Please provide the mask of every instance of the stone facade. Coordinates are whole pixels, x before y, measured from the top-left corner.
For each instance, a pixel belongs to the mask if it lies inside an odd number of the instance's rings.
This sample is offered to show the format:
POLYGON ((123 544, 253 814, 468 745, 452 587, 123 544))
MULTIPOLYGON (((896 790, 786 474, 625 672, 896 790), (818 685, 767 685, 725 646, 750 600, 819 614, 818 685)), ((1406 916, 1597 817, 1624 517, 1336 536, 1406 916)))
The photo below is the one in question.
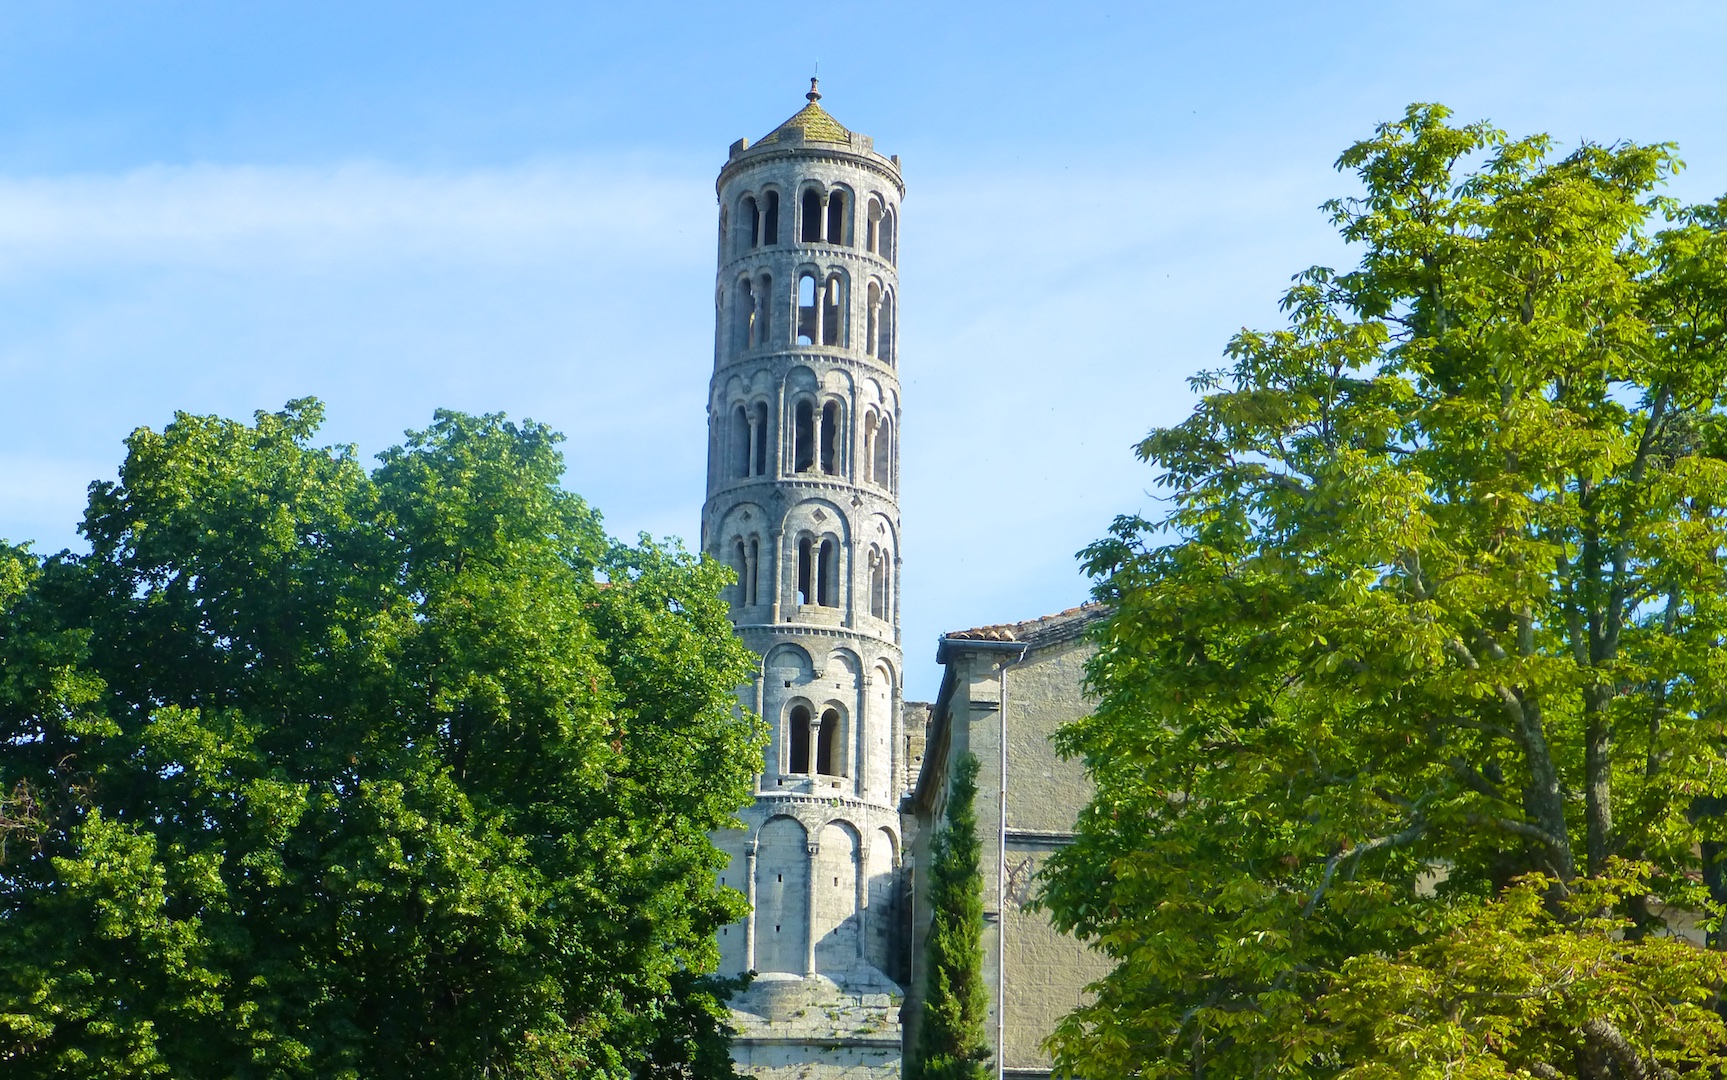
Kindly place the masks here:
MULTIPOLYGON (((720 933, 721 972, 756 972, 751 988, 734 1001, 735 1056, 747 1073, 776 1080, 891 1080, 899 1075, 921 987, 917 960, 928 918, 917 877, 942 810, 953 755, 968 748, 983 760, 979 814, 987 848, 1006 837, 1006 1067, 1011 1073, 1048 1068, 1038 1044, 1100 970, 1093 955, 1024 909, 1040 862, 1064 842, 1088 794, 1079 767, 1057 760, 1047 738, 1059 724, 1085 712, 1080 686, 1090 608, 1030 623, 948 634, 937 652, 946 674, 935 705, 903 701, 899 608, 897 256, 900 164, 823 111, 813 79, 807 105, 758 143, 735 142, 716 183, 720 209, 714 370, 709 397, 709 469, 701 532, 703 551, 733 567, 732 623, 762 661, 740 701, 765 719, 771 734, 753 805, 738 815, 742 827, 714 838, 730 860, 720 879, 748 895, 753 913, 720 933), (1005 819, 997 807, 1000 663, 1015 660, 1007 675, 1010 794, 1005 819)), ((985 859, 986 907, 996 916, 996 861, 985 859)), ((997 935, 985 939, 996 1002, 997 935)))
POLYGON ((752 916, 721 933, 722 972, 757 971, 751 990, 735 1002, 738 1059, 761 1076, 894 1076, 900 1065, 900 800, 906 783, 899 642, 898 383, 895 367, 896 226, 903 190, 897 160, 876 154, 869 138, 847 131, 822 109, 813 80, 807 106, 758 143, 736 142, 717 181, 720 213, 714 373, 710 385, 708 494, 702 517, 703 549, 738 572, 731 605, 738 634, 762 658, 758 676, 740 695, 770 726, 771 739, 753 806, 740 815, 744 828, 716 839, 731 859, 722 879, 750 896, 752 916))
POLYGON ((929 864, 930 843, 942 822, 954 763, 967 751, 979 759, 977 819, 984 850, 982 866, 986 930, 983 943, 992 1004, 989 1029, 1005 1075, 1047 1075, 1051 1063, 1041 1044, 1061 1018, 1080 1002, 1085 986, 1107 973, 1106 958, 1053 928, 1043 914, 1028 910, 1036 875, 1049 855, 1071 840, 1076 817, 1092 793, 1080 764, 1059 759, 1050 738, 1061 725, 1086 715, 1090 707, 1082 692, 1084 664, 1095 649, 1083 635, 1103 609, 1088 606, 1040 619, 948 634, 938 644, 938 662, 945 666, 939 696, 931 711, 922 765, 905 808, 913 894, 909 905, 911 970, 905 1014, 907 1047, 914 1045, 918 1010, 925 988, 921 959, 930 920, 926 883, 915 871, 929 864))

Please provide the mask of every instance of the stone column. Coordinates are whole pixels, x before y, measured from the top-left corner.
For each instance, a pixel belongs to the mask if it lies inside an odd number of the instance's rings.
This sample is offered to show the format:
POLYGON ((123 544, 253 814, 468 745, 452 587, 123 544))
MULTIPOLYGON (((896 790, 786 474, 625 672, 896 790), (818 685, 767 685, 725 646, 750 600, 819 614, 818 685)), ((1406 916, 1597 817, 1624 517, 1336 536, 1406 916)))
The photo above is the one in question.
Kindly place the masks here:
POLYGON ((745 848, 747 875, 746 889, 750 912, 745 925, 745 971, 753 971, 756 967, 757 873, 757 843, 753 840, 746 844, 745 848))
POLYGON ((815 900, 816 878, 816 857, 819 852, 819 845, 815 842, 807 843, 808 865, 806 876, 806 938, 805 977, 813 977, 816 973, 815 900))

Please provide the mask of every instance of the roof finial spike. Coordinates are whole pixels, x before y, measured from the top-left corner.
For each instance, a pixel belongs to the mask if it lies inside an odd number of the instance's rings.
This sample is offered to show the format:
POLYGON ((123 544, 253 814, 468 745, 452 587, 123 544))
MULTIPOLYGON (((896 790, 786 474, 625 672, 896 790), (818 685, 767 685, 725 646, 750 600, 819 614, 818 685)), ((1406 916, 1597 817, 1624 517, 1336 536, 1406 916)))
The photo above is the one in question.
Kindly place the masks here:
POLYGON ((819 90, 819 81, 817 77, 812 77, 810 81, 810 89, 805 98, 812 103, 818 102, 822 96, 819 90))

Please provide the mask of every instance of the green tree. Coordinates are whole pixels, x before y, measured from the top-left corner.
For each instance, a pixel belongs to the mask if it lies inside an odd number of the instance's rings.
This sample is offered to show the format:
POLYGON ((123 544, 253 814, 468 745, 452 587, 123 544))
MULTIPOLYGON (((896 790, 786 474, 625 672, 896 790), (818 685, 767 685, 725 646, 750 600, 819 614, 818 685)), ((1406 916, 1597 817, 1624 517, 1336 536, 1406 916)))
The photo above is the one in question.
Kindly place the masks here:
POLYGON ((1724 422, 1727 203, 1684 207, 1656 193, 1677 165, 1671 146, 1593 143, 1557 157, 1545 136, 1512 140, 1486 125, 1451 126, 1441 106, 1417 106, 1341 156, 1364 190, 1326 207, 1361 261, 1347 272, 1311 268, 1285 294, 1286 328, 1234 337, 1227 369, 1195 378, 1202 400, 1182 424, 1152 432, 1137 448, 1172 494, 1163 519, 1122 518, 1084 555, 1101 599, 1115 606, 1088 674, 1100 707, 1060 738, 1097 781, 1074 845, 1055 858, 1044 899, 1058 924, 1096 942, 1117 965, 1051 1040, 1062 1068, 1086 1077, 1371 1075, 1398 1038, 1404 1074, 1626 1077, 1702 1068, 1724 1032, 1703 1001, 1723 970, 1712 952, 1657 978, 1675 912, 1700 913, 1711 932, 1727 893, 1722 641, 1727 632, 1727 426, 1724 422), (1623 995, 1576 995, 1537 960, 1588 955, 1590 976, 1620 980, 1623 995), (1450 1013, 1407 1007, 1420 972, 1456 1004, 1450 1013), (1496 933, 1544 947, 1481 948, 1496 933), (1493 1028, 1512 1000, 1526 1023, 1493 1028), (1569 897, 1613 903, 1585 918, 1569 897), (1449 1023, 1474 1040, 1440 1038, 1449 1023))
POLYGON ((991 1050, 985 1029, 990 997, 984 979, 981 940, 984 926, 979 841, 975 810, 979 764, 974 755, 966 752, 955 761, 942 828, 932 843, 929 898, 932 914, 925 947, 926 991, 918 1026, 915 1050, 907 1068, 909 1080, 984 1080, 991 1050))
POLYGON ((715 881, 722 858, 706 837, 749 798, 762 740, 757 721, 737 711, 732 691, 753 668, 728 624, 725 569, 645 540, 631 547, 607 540, 596 512, 559 486, 558 436, 540 425, 443 412, 367 473, 348 450, 313 447, 322 408, 301 400, 250 425, 193 415, 131 436, 118 482, 93 485, 82 529, 92 552, 41 559, 20 548, 0 548, 0 953, 0 1060, 8 1077, 730 1076, 716 983, 697 976, 717 962, 714 932, 742 914, 742 898, 715 881))

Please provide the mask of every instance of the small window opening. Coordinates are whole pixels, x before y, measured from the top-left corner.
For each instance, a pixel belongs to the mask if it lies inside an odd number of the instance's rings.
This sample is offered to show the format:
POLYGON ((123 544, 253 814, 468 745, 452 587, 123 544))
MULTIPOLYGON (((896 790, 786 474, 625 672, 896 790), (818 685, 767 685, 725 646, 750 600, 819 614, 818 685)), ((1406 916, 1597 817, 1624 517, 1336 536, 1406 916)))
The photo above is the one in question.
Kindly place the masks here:
POLYGON ((872 197, 868 203, 866 234, 866 250, 871 253, 876 253, 879 249, 883 209, 880 201, 872 197))
POLYGON ((749 249, 759 247, 761 238, 761 216, 756 199, 752 196, 746 196, 742 205, 743 228, 741 232, 741 238, 746 241, 749 249))
POLYGON ((798 600, 800 605, 807 605, 814 602, 813 583, 812 578, 814 570, 813 548, 812 541, 807 537, 799 540, 798 555, 797 582, 798 600))
POLYGON ((807 272, 799 276, 797 298, 798 309, 797 332, 797 344, 802 345, 814 344, 819 334, 819 311, 817 301, 817 284, 815 276, 807 272))
POLYGON ((833 878, 833 883, 836 888, 839 884, 839 879, 837 876, 833 878))
POLYGON ((804 190, 802 198, 801 230, 800 241, 807 243, 818 242, 822 239, 821 235, 822 221, 822 204, 819 192, 811 188, 804 190))
POLYGON ((846 235, 847 210, 845 192, 835 191, 830 194, 827 209, 827 221, 826 238, 829 243, 842 246, 847 244, 848 239, 846 235))
POLYGON ((876 441, 877 417, 872 413, 867 415, 864 423, 863 444, 861 458, 861 466, 864 480, 868 482, 874 480, 874 449, 876 441))
POLYGON ((768 447, 767 430, 767 405, 759 402, 755 408, 755 413, 752 425, 754 468, 754 475, 763 476, 767 474, 767 451, 768 447))
POLYGON ((742 604, 749 604, 748 571, 748 555, 746 545, 740 540, 735 544, 734 559, 734 569, 737 579, 737 603, 742 604))
POLYGON ((808 709, 800 705, 791 710, 789 721, 790 727, 790 765, 789 772, 796 774, 806 774, 810 772, 810 739, 811 717, 808 709))
POLYGON ((778 244, 779 206, 780 200, 778 192, 770 191, 765 193, 762 220, 762 244, 767 245, 774 245, 778 244))
POLYGON ((814 403, 807 398, 798 402, 795 408, 794 435, 794 472, 803 472, 813 468, 816 462, 814 403))
POLYGON ((747 414, 744 406, 738 405, 733 412, 731 424, 731 470, 734 478, 745 478, 749 477, 751 431, 747 414))
POLYGON ((824 290, 821 329, 821 340, 824 345, 843 345, 842 334, 844 323, 842 307, 843 301, 843 280, 838 274, 828 277, 824 290))
POLYGON ((839 404, 831 401, 823 405, 821 417, 820 444, 820 454, 821 472, 832 475, 837 472, 836 452, 839 430, 839 404))
POLYGON ((824 539, 821 543, 818 551, 817 605, 827 607, 838 607, 837 545, 833 539, 824 539))
POLYGON ((895 232, 893 213, 884 211, 880 226, 880 256, 891 264, 895 261, 895 232))
POLYGON ((817 770, 820 774, 834 776, 841 775, 839 764, 842 757, 839 741, 840 730, 840 717, 836 710, 828 709, 822 715, 819 732, 817 770))

